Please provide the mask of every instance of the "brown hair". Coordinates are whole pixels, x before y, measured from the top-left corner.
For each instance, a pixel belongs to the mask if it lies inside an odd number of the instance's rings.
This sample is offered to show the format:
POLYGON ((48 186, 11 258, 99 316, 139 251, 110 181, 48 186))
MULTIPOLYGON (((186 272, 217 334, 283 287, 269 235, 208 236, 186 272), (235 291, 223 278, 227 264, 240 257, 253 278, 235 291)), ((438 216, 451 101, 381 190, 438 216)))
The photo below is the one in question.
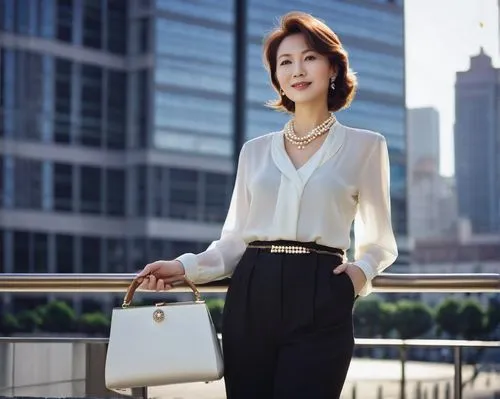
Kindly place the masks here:
POLYGON ((279 95, 279 99, 269 101, 267 105, 275 110, 293 113, 295 109, 295 103, 280 93, 280 87, 276 77, 277 51, 283 39, 292 34, 302 33, 311 48, 321 54, 327 56, 337 74, 335 81, 335 90, 328 89, 328 111, 334 112, 349 107, 356 93, 357 81, 355 74, 349 67, 348 53, 343 47, 338 37, 325 23, 309 14, 301 12, 291 12, 284 15, 280 20, 279 26, 269 33, 265 40, 263 50, 264 64, 270 75, 272 84, 279 95))

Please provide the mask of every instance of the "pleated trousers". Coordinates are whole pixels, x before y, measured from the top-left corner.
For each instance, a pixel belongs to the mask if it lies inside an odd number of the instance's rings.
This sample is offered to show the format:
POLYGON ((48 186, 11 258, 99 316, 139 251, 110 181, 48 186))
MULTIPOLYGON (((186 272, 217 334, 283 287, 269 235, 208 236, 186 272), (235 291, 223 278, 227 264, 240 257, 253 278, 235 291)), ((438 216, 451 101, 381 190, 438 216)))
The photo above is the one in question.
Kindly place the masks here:
MULTIPOLYGON (((252 242, 243 255, 234 272, 228 289, 223 316, 222 334, 225 369, 225 383, 227 399, 335 399, 340 397, 352 356, 354 345, 352 312, 354 301, 354 289, 350 278, 346 273, 333 274, 333 269, 342 263, 342 257, 313 251, 307 254, 273 253, 266 249, 252 247, 252 242)), ((289 241, 257 242, 258 245, 298 245, 335 252, 343 251, 310 243, 301 243, 289 241)))

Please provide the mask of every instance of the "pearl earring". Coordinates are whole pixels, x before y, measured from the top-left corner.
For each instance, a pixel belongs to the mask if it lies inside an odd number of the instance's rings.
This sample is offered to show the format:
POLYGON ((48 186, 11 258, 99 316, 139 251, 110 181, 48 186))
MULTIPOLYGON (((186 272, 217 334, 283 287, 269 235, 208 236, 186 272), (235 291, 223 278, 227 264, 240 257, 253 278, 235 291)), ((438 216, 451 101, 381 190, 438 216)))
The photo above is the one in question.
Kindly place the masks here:
POLYGON ((331 82, 330 86, 332 90, 335 90, 335 86, 336 87, 334 82, 336 78, 337 77, 333 77, 333 75, 330 80, 331 82))
POLYGON ((280 93, 283 97, 285 94, 284 90, 281 89, 280 92, 280 93))

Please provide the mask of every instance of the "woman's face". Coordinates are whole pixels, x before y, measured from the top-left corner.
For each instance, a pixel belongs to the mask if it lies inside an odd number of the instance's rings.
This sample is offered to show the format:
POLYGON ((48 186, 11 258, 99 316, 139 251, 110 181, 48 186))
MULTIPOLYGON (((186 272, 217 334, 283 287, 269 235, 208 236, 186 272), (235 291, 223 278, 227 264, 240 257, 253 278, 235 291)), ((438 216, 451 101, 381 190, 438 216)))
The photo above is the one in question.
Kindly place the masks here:
POLYGON ((296 104, 316 102, 322 101, 326 102, 330 82, 330 78, 334 75, 334 71, 327 57, 318 53, 310 48, 307 43, 303 34, 298 33, 288 36, 283 40, 278 48, 277 54, 276 77, 282 90, 288 98, 296 104))

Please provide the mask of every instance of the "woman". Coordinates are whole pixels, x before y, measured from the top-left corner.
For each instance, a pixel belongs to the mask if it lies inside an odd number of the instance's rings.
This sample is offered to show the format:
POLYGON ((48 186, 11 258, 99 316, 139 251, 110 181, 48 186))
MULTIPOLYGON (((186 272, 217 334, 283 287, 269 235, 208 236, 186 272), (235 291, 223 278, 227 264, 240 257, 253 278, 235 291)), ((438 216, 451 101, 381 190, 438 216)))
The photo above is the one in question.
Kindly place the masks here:
POLYGON ((143 280, 142 287, 152 290, 170 289, 184 274, 197 284, 232 276, 226 299, 223 322, 223 341, 226 392, 229 399, 264 398, 339 398, 353 352, 352 309, 356 295, 366 296, 371 290, 371 279, 396 260, 397 248, 391 224, 389 192, 389 167, 387 146, 383 136, 374 132, 347 127, 338 122, 333 113, 350 105, 356 91, 356 79, 349 67, 347 54, 336 35, 323 23, 307 14, 294 12, 283 16, 280 26, 267 37, 264 47, 265 63, 279 98, 269 105, 277 110, 289 112, 292 117, 282 130, 248 141, 241 150, 233 196, 220 239, 200 254, 184 254, 172 261, 158 261, 148 265, 139 275, 143 280), (349 263, 344 252, 350 247, 350 229, 354 220, 355 232, 355 261, 349 263))

